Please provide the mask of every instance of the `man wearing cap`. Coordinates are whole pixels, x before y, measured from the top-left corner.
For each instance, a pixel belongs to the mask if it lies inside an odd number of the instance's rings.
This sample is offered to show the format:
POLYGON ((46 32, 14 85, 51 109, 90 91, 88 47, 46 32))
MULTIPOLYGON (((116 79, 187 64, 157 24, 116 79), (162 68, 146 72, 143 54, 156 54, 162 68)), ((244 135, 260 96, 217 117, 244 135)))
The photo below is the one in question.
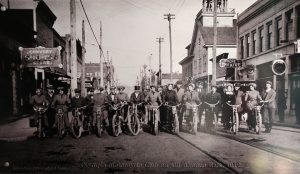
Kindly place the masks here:
POLYGON ((208 93, 205 98, 205 101, 210 104, 215 104, 219 102, 218 106, 217 104, 216 106, 213 113, 209 112, 208 113, 212 115, 207 115, 206 121, 209 128, 212 128, 212 126, 214 115, 212 114, 214 114, 218 115, 219 111, 219 107, 221 102, 221 94, 217 92, 217 86, 215 85, 211 85, 211 92, 208 93))
MULTIPOLYGON (((130 98, 130 102, 135 104, 139 104, 143 102, 144 102, 144 97, 142 93, 141 91, 140 93, 140 86, 134 86, 135 91, 131 94, 130 98)), ((140 105, 137 106, 138 112, 142 112, 141 113, 145 114, 144 104, 140 105)))
POLYGON ((111 86, 110 89, 110 94, 108 95, 108 99, 109 103, 117 103, 117 99, 116 94, 117 96, 116 91, 116 87, 115 86, 111 86))
POLYGON ((240 105, 241 103, 241 106, 237 107, 237 111, 240 119, 241 119, 241 116, 244 110, 243 108, 247 106, 245 106, 244 97, 244 93, 241 89, 240 91, 241 84, 239 83, 235 83, 234 86, 234 92, 233 90, 235 97, 235 101, 234 105, 240 105))
MULTIPOLYGON (((69 128, 69 124, 68 111, 68 107, 71 103, 70 99, 69 98, 65 93, 64 95, 64 88, 62 87, 58 87, 59 93, 56 95, 55 96, 52 103, 52 106, 55 106, 57 110, 58 109, 62 109, 64 113, 64 118, 65 124, 68 130, 69 128)), ((57 125, 57 124, 58 119, 56 115, 55 117, 55 125, 57 125)))
MULTIPOLYGON (((48 123, 50 128, 52 128, 55 122, 55 109, 50 107, 49 107, 46 113, 47 113, 48 123)), ((52 85, 48 85, 47 88, 47 93, 45 95, 46 98, 50 104, 53 102, 55 94, 54 93, 54 89, 52 85)))
POLYGON ((254 107, 255 106, 259 103, 258 102, 262 100, 262 99, 258 91, 256 89, 255 91, 256 85, 255 83, 251 83, 249 84, 250 90, 251 91, 247 91, 245 95, 245 100, 247 103, 248 118, 247 122, 248 122, 249 129, 255 128, 256 124, 255 112, 254 107))
POLYGON ((266 133, 270 133, 271 132, 273 120, 275 116, 276 102, 275 98, 276 96, 276 92, 270 87, 272 87, 272 83, 271 81, 267 81, 266 84, 266 88, 263 92, 262 94, 262 98, 265 102, 265 104, 263 110, 264 122, 266 130, 265 131, 266 133))
MULTIPOLYGON (((45 95, 42 94, 42 90, 39 88, 36 89, 36 94, 31 97, 30 104, 33 105, 34 108, 40 108, 40 107, 44 108, 48 106, 49 104, 48 100, 46 99, 45 95)), ((34 116, 34 120, 36 124, 38 120, 38 113, 35 113, 34 116)), ((46 118, 44 121, 46 127, 48 127, 48 123, 46 118)), ((45 118, 44 116, 43 114, 43 118, 45 118)))
POLYGON ((92 123, 94 127, 96 124, 96 116, 97 110, 101 110, 103 115, 103 119, 105 120, 105 123, 107 127, 109 126, 108 113, 107 109, 104 107, 103 106, 108 103, 108 100, 107 95, 106 95, 103 93, 104 89, 103 87, 99 87, 100 92, 95 94, 94 93, 93 100, 94 105, 93 108, 93 121, 92 123))
MULTIPOLYGON (((194 90, 195 86, 193 83, 190 83, 188 86, 188 91, 185 92, 183 96, 183 102, 186 103, 186 102, 192 105, 195 105, 200 103, 200 98, 199 100, 198 92, 194 90)), ((188 112, 187 122, 190 130, 191 128, 192 130, 192 116, 193 112, 192 114, 192 109, 190 105, 186 105, 186 112, 188 112)), ((182 123, 178 123, 181 125, 182 125, 182 123)))
MULTIPOLYGON (((182 81, 180 80, 179 79, 176 83, 175 91, 177 96, 177 99, 179 103, 182 103, 182 99, 185 92, 184 88, 182 88, 182 81)), ((178 111, 177 114, 178 112, 179 126, 180 124, 179 129, 182 130, 182 121, 183 117, 184 105, 180 105, 179 109, 178 107, 178 111)))

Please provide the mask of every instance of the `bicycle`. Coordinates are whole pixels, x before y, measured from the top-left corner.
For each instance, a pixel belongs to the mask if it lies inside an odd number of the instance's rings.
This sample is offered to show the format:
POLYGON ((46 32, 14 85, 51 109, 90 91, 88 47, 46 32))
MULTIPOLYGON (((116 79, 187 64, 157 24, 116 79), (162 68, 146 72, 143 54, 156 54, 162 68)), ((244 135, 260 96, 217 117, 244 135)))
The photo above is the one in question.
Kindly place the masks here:
POLYGON ((83 128, 83 123, 85 115, 83 112, 83 110, 88 106, 82 106, 84 107, 76 108, 74 109, 74 113, 73 117, 71 121, 71 132, 73 136, 73 137, 77 139, 81 137, 82 132, 84 131, 83 128))
POLYGON ((208 112, 204 112, 206 113, 205 114, 205 127, 206 131, 208 127, 207 128, 207 123, 208 113, 209 111, 211 113, 213 113, 213 120, 214 130, 218 129, 217 128, 217 121, 218 123, 217 115, 214 111, 214 107, 215 108, 218 103, 219 105, 219 100, 217 103, 213 104, 206 102, 204 103, 206 104, 210 107, 210 111, 207 110, 209 109, 206 109, 208 112))
POLYGON ((237 108, 241 106, 241 104, 237 105, 232 105, 227 102, 226 103, 227 105, 231 107, 232 107, 233 111, 232 119, 231 124, 231 126, 232 124, 231 129, 234 134, 237 134, 239 129, 239 118, 237 110, 237 108))
POLYGON ((192 133, 196 134, 197 133, 198 121, 199 123, 198 116, 198 107, 203 103, 197 104, 199 105, 194 105, 189 103, 185 103, 187 104, 191 107, 193 115, 192 123, 191 127, 192 125, 192 133))
POLYGON ((115 137, 119 136, 120 133, 122 133, 122 126, 123 128, 126 124, 128 129, 132 135, 136 135, 139 133, 140 129, 139 130, 140 124, 139 119, 135 116, 137 115, 130 115, 128 103, 127 102, 123 102, 117 105, 112 105, 112 108, 115 112, 112 119, 112 132, 115 137), (127 111, 127 115, 125 115, 125 110, 126 106, 128 106, 127 111), (137 125, 138 129, 131 127, 133 125, 137 125))
POLYGON ((258 103, 263 103, 262 105, 258 105, 254 106, 255 114, 256 121, 255 130, 256 134, 260 134, 260 133, 262 129, 262 123, 261 108, 265 105, 263 104, 267 101, 261 101, 258 103))
POLYGON ((148 121, 148 125, 150 126, 150 130, 154 135, 158 135, 159 132, 158 127, 159 117, 160 117, 158 113, 158 109, 162 106, 162 104, 158 106, 154 106, 150 105, 148 109, 148 117, 147 115, 148 121))
POLYGON ((139 106, 143 105, 143 101, 142 103, 134 104, 133 102, 132 107, 129 108, 131 119, 132 117, 131 122, 131 126, 129 126, 133 129, 129 131, 134 135, 136 135, 140 132, 137 130, 141 130, 141 123, 142 123, 146 122, 143 120, 145 120, 142 112, 140 111, 138 111, 138 106, 139 106), (136 118, 139 121, 135 121, 136 118), (136 123, 140 122, 139 123, 139 124, 136 123))
POLYGON ((38 114, 37 127, 37 134, 38 138, 40 138, 41 139, 46 137, 45 128, 45 126, 47 122, 47 118, 45 114, 46 110, 47 112, 48 107, 33 107, 34 111, 38 114))
POLYGON ((168 103, 167 101, 164 105, 171 108, 172 118, 172 122, 171 126, 172 124, 172 129, 175 134, 179 134, 179 121, 177 111, 177 107, 181 105, 181 104, 176 105, 172 106, 173 105, 168 105, 168 103))
POLYGON ((96 111, 96 119, 94 124, 93 122, 93 125, 95 128, 96 133, 98 137, 101 137, 102 133, 104 130, 104 125, 103 123, 104 119, 103 112, 103 108, 107 107, 107 105, 104 105, 100 107, 95 107, 97 108, 96 111))

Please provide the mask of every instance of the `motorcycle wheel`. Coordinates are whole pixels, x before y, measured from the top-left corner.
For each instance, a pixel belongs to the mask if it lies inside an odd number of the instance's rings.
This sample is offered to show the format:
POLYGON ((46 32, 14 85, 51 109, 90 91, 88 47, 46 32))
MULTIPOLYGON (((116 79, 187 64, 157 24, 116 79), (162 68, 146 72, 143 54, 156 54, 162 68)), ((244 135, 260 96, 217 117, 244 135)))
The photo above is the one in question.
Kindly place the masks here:
POLYGON ((256 118, 256 129, 255 127, 256 134, 260 134, 262 127, 262 117, 260 113, 259 113, 257 117, 256 118))
POLYGON ((119 136, 120 132, 119 130, 120 130, 121 123, 119 118, 117 114, 114 114, 112 120, 112 132, 115 137, 119 136))
POLYGON ((77 139, 81 137, 82 131, 82 127, 80 126, 80 122, 78 117, 73 117, 72 121, 71 122, 71 130, 73 137, 77 139))
POLYGON ((158 130, 158 116, 156 112, 155 111, 153 118, 153 123, 154 121, 153 126, 153 131, 154 135, 158 135, 159 131, 158 130))
POLYGON ((175 114, 174 115, 174 121, 173 119, 174 125, 174 132, 175 134, 179 134, 179 121, 177 113, 175 114))
POLYGON ((197 118, 197 114, 193 114, 193 117, 192 130, 195 135, 197 132, 198 121, 197 118))
POLYGON ((59 139, 62 139, 64 135, 64 122, 62 117, 64 116, 58 116, 58 135, 59 139))
POLYGON ((128 128, 131 134, 134 136, 138 135, 140 130, 140 122, 138 117, 137 114, 131 114, 133 115, 129 115, 128 120, 128 128))
POLYGON ((97 116, 96 121, 96 132, 98 137, 101 137, 103 130, 102 115, 102 114, 99 116, 97 116))

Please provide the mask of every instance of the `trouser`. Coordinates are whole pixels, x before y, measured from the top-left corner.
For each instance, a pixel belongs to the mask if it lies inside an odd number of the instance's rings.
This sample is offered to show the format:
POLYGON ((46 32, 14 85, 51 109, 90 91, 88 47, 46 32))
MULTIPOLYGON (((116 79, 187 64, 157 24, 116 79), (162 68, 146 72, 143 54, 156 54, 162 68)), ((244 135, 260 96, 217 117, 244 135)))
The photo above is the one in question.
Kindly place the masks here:
POLYGON ((267 129, 271 129, 272 127, 273 119, 275 116, 275 108, 273 108, 265 107, 264 110, 263 114, 264 118, 264 122, 266 130, 267 129))
POLYGON ((278 109, 278 113, 279 119, 280 122, 284 122, 285 117, 284 110, 285 109, 278 109))
POLYGON ((230 121, 232 120, 233 112, 232 108, 228 106, 224 106, 223 109, 222 116, 223 122, 225 126, 225 128, 230 128, 230 121))
POLYGON ((53 125, 55 122, 55 109, 51 108, 48 108, 47 112, 47 116, 48 122, 49 127, 53 127, 53 125))
POLYGON ((215 113, 217 116, 218 112, 216 110, 212 111, 209 109, 207 110, 206 111, 206 119, 205 117, 206 124, 208 129, 211 129, 213 127, 213 123, 214 115, 215 113))
POLYGON ((256 124, 256 120, 255 111, 253 108, 253 110, 249 110, 248 113, 248 118, 247 123, 249 127, 254 128, 255 128, 256 124))

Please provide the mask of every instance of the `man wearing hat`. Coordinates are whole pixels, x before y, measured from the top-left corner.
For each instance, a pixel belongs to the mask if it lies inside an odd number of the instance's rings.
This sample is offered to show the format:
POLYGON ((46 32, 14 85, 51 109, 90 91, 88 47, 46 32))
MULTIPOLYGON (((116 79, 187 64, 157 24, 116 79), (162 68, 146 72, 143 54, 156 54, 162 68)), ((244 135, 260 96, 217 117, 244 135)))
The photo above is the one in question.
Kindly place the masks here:
MULTIPOLYGON (((183 96, 183 102, 185 103, 187 102, 192 105, 195 105, 200 103, 200 98, 199 100, 198 92, 194 90, 195 86, 193 83, 190 83, 188 86, 188 91, 185 92, 183 96)), ((186 112, 188 112, 187 122, 190 130, 192 129, 192 113, 193 115, 192 111, 192 107, 191 109, 190 105, 186 105, 186 112)), ((181 128, 182 124, 182 123, 179 123, 181 128)))
POLYGON ((116 91, 116 87, 115 86, 111 86, 110 89, 110 94, 108 95, 108 99, 109 103, 117 103, 117 101, 116 94, 117 96, 116 91))
POLYGON ((233 90, 235 97, 235 101, 234 105, 238 105, 240 104, 242 105, 238 107, 237 110, 239 117, 240 119, 241 117, 241 116, 244 110, 243 108, 245 107, 244 96, 245 95, 243 91, 241 89, 240 91, 241 84, 239 83, 235 83, 234 86, 234 92, 233 90))
POLYGON ((107 127, 109 126, 108 113, 107 109, 104 107, 103 107, 107 102, 108 104, 108 100, 107 95, 106 96, 103 92, 104 88, 103 87, 99 87, 100 92, 95 94, 94 93, 93 99, 94 103, 93 110, 93 121, 92 123, 94 127, 96 124, 96 114, 98 110, 101 110, 103 115, 103 119, 105 120, 105 124, 107 127))
POLYGON ((263 92, 262 94, 262 98, 265 102, 265 104, 263 110, 264 122, 266 130, 265 131, 266 133, 270 133, 271 132, 273 120, 275 116, 276 102, 275 98, 276 96, 276 92, 270 87, 272 87, 272 83, 271 81, 267 81, 266 84, 266 88, 263 92))
MULTIPOLYGON (((55 109, 50 107, 49 107, 46 114, 47 114, 48 122, 50 128, 52 128, 55 122, 55 109)), ((55 94, 54 93, 54 89, 52 85, 48 85, 47 88, 47 94, 46 92, 45 96, 49 103, 52 103, 54 99, 55 94)))
POLYGON ((87 96, 85 100, 86 100, 85 103, 86 101, 86 105, 88 105, 87 109, 86 110, 88 116, 91 116, 93 113, 93 107, 94 103, 93 99, 94 95, 94 88, 90 88, 87 96))
MULTIPOLYGON (((150 105, 148 107, 148 112, 151 108, 151 106, 157 106, 162 103, 161 95, 157 92, 156 86, 152 85, 151 84, 150 89, 151 91, 149 92, 145 98, 145 102, 149 103, 150 105)), ((158 110, 158 119, 160 122, 160 110, 158 110)), ((145 115, 148 116, 148 114, 145 115)), ((148 119, 147 117, 146 120, 148 119)))
MULTIPOLYGON (((130 102, 135 104, 139 104, 143 102, 144 102, 144 97, 141 91, 140 90, 140 86, 134 86, 135 91, 131 94, 130 98, 130 102)), ((145 112, 144 107, 144 103, 143 105, 139 105, 137 106, 138 112, 140 112, 144 114, 145 112)))
MULTIPOLYGON (((56 107, 56 109, 62 109, 64 113, 64 121, 67 129, 69 129, 69 124, 68 111, 68 107, 71 103, 71 102, 69 98, 65 93, 64 95, 64 87, 59 87, 57 88, 59 92, 57 95, 56 94, 53 100, 52 105, 56 107)), ((55 125, 57 125, 58 121, 57 123, 58 119, 56 115, 55 118, 55 125)))
MULTIPOLYGON (((174 106, 178 104, 179 103, 176 92, 173 89, 173 84, 168 84, 167 89, 164 93, 163 97, 162 95, 162 100, 164 103, 168 103, 168 105, 174 106)), ((168 127, 169 130, 173 129, 172 126, 173 118, 171 114, 172 112, 172 108, 170 107, 164 107, 166 114, 162 114, 161 116, 162 124, 168 127)))
POLYGON ((71 105, 73 109, 82 107, 86 105, 86 102, 85 97, 84 99, 81 95, 81 90, 79 89, 75 89, 74 92, 75 92, 75 96, 71 99, 71 105))
MULTIPOLYGON (((184 88, 182 86, 182 81, 180 80, 179 79, 176 83, 175 87, 175 91, 177 96, 177 99, 179 103, 182 103, 182 99, 185 92, 184 88)), ((180 132, 182 129, 182 123, 183 117, 184 105, 180 105, 179 109, 178 107, 178 113, 177 111, 178 115, 179 122, 180 128, 180 132)))
POLYGON ((256 89, 255 91, 256 85, 255 83, 251 83, 249 84, 250 90, 251 91, 247 91, 245 95, 245 99, 247 107, 248 115, 248 121, 247 119, 248 125, 250 130, 256 126, 256 122, 254 106, 255 106, 259 103, 258 102, 262 100, 262 99, 258 91, 256 89))

